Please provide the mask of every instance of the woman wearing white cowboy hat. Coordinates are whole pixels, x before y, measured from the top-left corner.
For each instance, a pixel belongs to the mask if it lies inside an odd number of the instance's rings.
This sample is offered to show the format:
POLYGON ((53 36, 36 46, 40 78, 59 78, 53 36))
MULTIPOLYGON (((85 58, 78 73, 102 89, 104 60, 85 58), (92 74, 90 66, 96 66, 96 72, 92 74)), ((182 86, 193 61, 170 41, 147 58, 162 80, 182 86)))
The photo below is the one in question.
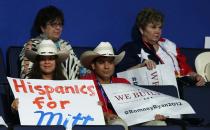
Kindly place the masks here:
POLYGON ((122 60, 125 54, 125 52, 121 52, 119 55, 115 55, 111 44, 108 42, 102 42, 92 51, 87 51, 82 54, 80 58, 81 64, 85 67, 91 70, 93 72, 90 74, 86 75, 80 79, 92 79, 94 82, 96 87, 100 102, 100 105, 102 105, 102 107, 104 114, 105 120, 108 122, 114 119, 119 119, 115 112, 114 111, 111 104, 108 99, 103 89, 102 88, 101 84, 118 83, 129 83, 126 79, 113 77, 115 66, 116 65, 122 60))
MULTIPOLYGON (((38 49, 36 52, 31 50, 26 51, 26 53, 25 54, 28 59, 34 63, 34 64, 31 71, 30 70, 29 77, 31 79, 35 79, 54 80, 67 80, 62 71, 61 65, 61 61, 62 62, 67 59, 69 55, 69 51, 58 51, 55 45, 52 40, 44 40, 39 44, 38 49)), ((16 99, 12 102, 11 106, 14 110, 18 110, 18 103, 19 105, 18 99, 16 99)))

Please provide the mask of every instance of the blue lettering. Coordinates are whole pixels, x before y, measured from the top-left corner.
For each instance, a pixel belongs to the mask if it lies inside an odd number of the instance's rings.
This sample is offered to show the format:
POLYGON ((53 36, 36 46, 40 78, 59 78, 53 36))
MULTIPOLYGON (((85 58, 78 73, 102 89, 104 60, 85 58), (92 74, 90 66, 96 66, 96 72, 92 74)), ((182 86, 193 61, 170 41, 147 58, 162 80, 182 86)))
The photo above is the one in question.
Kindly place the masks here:
POLYGON ((79 113, 75 116, 73 116, 70 114, 69 113, 67 117, 63 119, 63 117, 62 113, 45 112, 41 111, 36 111, 33 113, 40 113, 40 117, 38 121, 37 125, 45 125, 45 124, 42 123, 46 120, 47 121, 46 125, 50 125, 51 125, 51 124, 55 119, 53 118, 58 117, 56 118, 57 120, 57 124, 55 125, 62 125, 66 127, 70 124, 70 120, 72 123, 71 125, 73 126, 77 124, 87 125, 89 121, 94 121, 94 118, 90 115, 84 116, 80 113, 79 113), (80 123, 79 122, 79 121, 84 121, 80 123))
POLYGON ((52 122, 55 116, 58 115, 59 117, 57 123, 57 125, 61 125, 63 116, 61 115, 63 114, 59 113, 53 114, 52 112, 48 112, 44 113, 43 111, 37 111, 33 113, 40 113, 41 115, 39 120, 37 124, 37 125, 41 125, 45 116, 48 115, 49 115, 49 119, 46 125, 51 125, 52 122))

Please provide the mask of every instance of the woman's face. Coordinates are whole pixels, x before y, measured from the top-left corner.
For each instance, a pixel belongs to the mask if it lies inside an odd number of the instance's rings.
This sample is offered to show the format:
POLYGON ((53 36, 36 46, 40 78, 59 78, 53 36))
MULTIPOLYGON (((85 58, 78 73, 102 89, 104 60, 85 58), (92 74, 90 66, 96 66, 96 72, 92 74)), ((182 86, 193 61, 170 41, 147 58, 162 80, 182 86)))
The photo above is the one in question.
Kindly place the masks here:
POLYGON ((43 33, 44 34, 50 39, 54 41, 58 40, 60 38, 63 28, 63 26, 60 20, 56 20, 53 22, 48 22, 45 27, 41 27, 41 29, 43 33))
POLYGON ((40 66, 41 72, 46 75, 53 74, 55 70, 56 64, 56 57, 54 56, 42 56, 41 55, 39 64, 40 66))
POLYGON ((149 23, 149 25, 148 23, 144 29, 140 29, 140 31, 142 35, 142 37, 144 41, 149 43, 152 44, 156 44, 159 40, 161 36, 162 32, 162 24, 160 23, 152 24, 154 23, 149 23))

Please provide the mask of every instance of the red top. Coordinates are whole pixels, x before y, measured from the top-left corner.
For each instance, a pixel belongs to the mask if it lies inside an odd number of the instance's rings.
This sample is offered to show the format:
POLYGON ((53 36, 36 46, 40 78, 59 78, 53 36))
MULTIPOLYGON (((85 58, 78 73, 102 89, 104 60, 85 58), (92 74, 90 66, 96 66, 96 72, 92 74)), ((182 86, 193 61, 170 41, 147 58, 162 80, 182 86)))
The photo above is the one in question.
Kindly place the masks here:
MULTIPOLYGON (((100 102, 102 102, 103 105, 102 106, 103 112, 114 113, 108 106, 108 102, 106 98, 104 97, 102 93, 103 93, 99 87, 98 80, 97 82, 96 75, 92 73, 90 74, 88 74, 80 78, 81 79, 93 80, 98 94, 100 102)), ((111 83, 123 83, 130 84, 129 81, 123 78, 112 77, 111 79, 111 83)))
POLYGON ((187 64, 187 59, 185 55, 181 54, 180 49, 179 48, 175 49, 177 50, 177 58, 176 56, 179 65, 180 71, 180 75, 184 76, 187 75, 191 72, 193 72, 192 68, 187 64))

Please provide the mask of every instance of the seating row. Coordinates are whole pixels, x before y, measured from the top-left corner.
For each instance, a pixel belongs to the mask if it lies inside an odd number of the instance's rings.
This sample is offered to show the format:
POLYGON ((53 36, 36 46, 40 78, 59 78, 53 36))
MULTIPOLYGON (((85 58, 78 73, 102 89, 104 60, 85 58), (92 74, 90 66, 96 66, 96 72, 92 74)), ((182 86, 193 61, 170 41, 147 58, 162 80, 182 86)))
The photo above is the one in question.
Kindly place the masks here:
MULTIPOLYGON (((139 126, 137 127, 130 127, 130 130, 209 130, 210 128, 210 127, 206 126, 200 127, 202 126, 197 127, 187 126, 189 127, 172 126, 139 126)), ((97 125, 81 126, 78 125, 73 127, 72 130, 125 130, 125 128, 121 126, 117 125, 105 125, 107 126, 97 125)), ((64 130, 66 129, 62 126, 16 126, 12 129, 15 130, 64 130)), ((4 126, 0 126, 0 130, 10 130, 5 127, 4 126)))
MULTIPOLYGON (((22 47, 13 46, 8 49, 7 56, 7 71, 5 71, 6 69, 2 55, 1 49, 0 52, 0 75, 1 73, 0 80, 0 115, 4 115, 2 116, 7 120, 8 118, 6 113, 8 112, 10 107, 8 107, 11 102, 11 91, 10 91, 8 83, 6 79, 6 75, 13 77, 19 77, 19 65, 20 65, 18 56, 22 48, 22 47), (6 106, 5 102, 7 102, 6 106)), ((197 113, 195 119, 199 119, 200 120, 204 119, 203 124, 205 124, 210 123, 210 115, 205 113, 208 113, 208 110, 210 110, 210 104, 205 101, 209 101, 205 99, 210 99, 210 87, 201 88, 192 86, 192 87, 183 88, 183 99, 187 100, 193 107, 197 113)), ((195 58, 199 53, 207 51, 210 51, 210 49, 198 49, 186 48, 181 50, 188 58, 190 62, 189 62, 192 67, 194 67, 194 62, 195 58)), ((79 57, 82 52, 93 49, 94 48, 88 47, 73 47, 74 50, 77 56, 79 57)), ((157 89, 161 92, 167 91, 165 90, 161 90, 163 89, 159 88, 157 89)), ((189 117, 195 117, 192 115, 186 115, 189 117)), ((172 90, 168 90, 167 94, 171 95, 168 93, 169 91, 173 92, 172 90)))
MULTIPOLYGON (((21 51, 22 47, 20 46, 10 46, 7 52, 6 62, 7 61, 5 66, 5 64, 2 56, 2 52, 0 48, 0 82, 1 83, 5 83, 6 81, 6 77, 5 79, 6 74, 8 76, 15 77, 19 77, 20 69, 19 55, 21 51)), ((197 55, 203 52, 210 52, 210 49, 205 49, 187 48, 181 48, 181 52, 188 58, 187 61, 191 67, 195 70, 195 65, 194 65, 197 55)), ((79 57, 83 51, 94 49, 91 47, 73 47, 75 54, 79 57)))

